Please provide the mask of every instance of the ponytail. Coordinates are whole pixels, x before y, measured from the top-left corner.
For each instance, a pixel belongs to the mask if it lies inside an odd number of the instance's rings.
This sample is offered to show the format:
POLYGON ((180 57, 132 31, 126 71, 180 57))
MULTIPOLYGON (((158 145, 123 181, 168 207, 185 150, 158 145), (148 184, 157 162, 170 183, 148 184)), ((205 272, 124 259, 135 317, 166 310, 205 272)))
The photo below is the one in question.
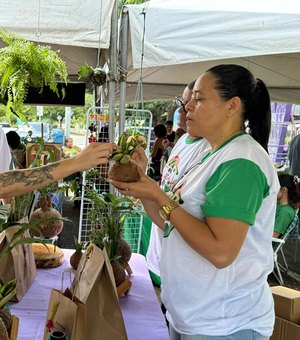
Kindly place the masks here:
POLYGON ((271 127, 271 110, 270 99, 268 91, 263 81, 259 79, 256 79, 256 85, 254 91, 253 90, 252 102, 249 103, 248 107, 245 105, 244 116, 248 121, 249 134, 268 152, 268 144, 271 127))
POLYGON ((243 121, 248 123, 249 133, 267 152, 267 148, 271 126, 271 112, 270 97, 267 89, 262 80, 254 78, 249 70, 239 65, 229 64, 223 64, 211 68, 207 71, 213 74, 216 80, 215 85, 216 89, 224 100, 228 100, 236 96, 240 98, 243 105, 243 121))

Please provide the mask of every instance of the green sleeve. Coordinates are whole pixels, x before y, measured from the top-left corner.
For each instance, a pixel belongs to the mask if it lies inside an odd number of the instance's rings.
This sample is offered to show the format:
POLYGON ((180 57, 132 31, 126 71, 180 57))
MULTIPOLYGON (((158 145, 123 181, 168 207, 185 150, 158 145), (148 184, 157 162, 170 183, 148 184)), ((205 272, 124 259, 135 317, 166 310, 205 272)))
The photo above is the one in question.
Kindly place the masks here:
POLYGON ((206 202, 200 207, 205 216, 212 216, 224 218, 228 218, 242 221, 252 225, 255 220, 256 214, 260 207, 264 198, 269 195, 269 186, 266 177, 258 165, 246 159, 236 159, 222 163, 210 177, 206 184, 206 202))

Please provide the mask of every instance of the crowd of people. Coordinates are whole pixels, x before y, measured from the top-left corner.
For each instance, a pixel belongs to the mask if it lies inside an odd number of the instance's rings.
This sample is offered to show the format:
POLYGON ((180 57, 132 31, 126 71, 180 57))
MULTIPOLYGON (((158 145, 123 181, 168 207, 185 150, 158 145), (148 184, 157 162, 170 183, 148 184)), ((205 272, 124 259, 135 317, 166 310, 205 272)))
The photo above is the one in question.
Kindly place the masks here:
MULTIPOLYGON (((173 131, 173 122, 155 126, 154 130, 156 138, 150 155, 154 170, 154 180, 146 175, 149 160, 141 147, 133 153, 133 160, 138 164, 139 180, 133 183, 109 181, 121 194, 140 199, 146 212, 153 222, 153 228, 157 233, 160 245, 156 260, 161 280, 161 298, 168 323, 171 340, 248 339, 266 340, 272 335, 274 324, 274 303, 267 279, 273 268, 272 236, 274 232, 283 234, 285 230, 278 223, 288 224, 299 207, 300 197, 298 188, 299 178, 293 174, 279 177, 269 156, 267 148, 271 126, 271 114, 269 93, 263 81, 257 78, 247 69, 238 65, 227 64, 212 67, 188 84, 178 102, 180 115, 178 126, 180 130, 173 131), (161 162, 164 152, 168 153, 161 173, 161 162)), ((0 197, 6 198, 34 190, 75 173, 103 164, 108 164, 110 154, 119 147, 112 143, 93 142, 72 157, 34 169, 18 169, 2 168, 0 175, 0 197)), ((11 162, 11 150, 7 148, 5 157, 11 162)))

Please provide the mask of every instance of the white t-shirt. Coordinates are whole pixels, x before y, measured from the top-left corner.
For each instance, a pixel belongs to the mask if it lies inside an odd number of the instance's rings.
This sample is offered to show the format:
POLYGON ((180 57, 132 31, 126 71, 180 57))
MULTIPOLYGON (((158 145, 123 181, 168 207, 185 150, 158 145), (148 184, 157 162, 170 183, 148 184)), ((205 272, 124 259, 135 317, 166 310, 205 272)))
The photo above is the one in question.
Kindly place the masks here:
MULTIPOLYGON (((208 142, 204 138, 192 139, 188 138, 188 134, 184 134, 176 143, 171 152, 162 174, 161 185, 164 191, 168 192, 175 182, 177 180, 191 167, 195 164, 200 161, 206 151, 207 152, 211 148, 208 142)), ((160 276, 159 265, 161 253, 162 233, 161 229, 152 222, 149 244, 146 256, 147 266, 150 271, 159 276, 160 276)))
POLYGON ((164 232, 160 270, 162 282, 162 291, 161 298, 167 310, 167 318, 176 330, 181 333, 209 335, 213 336, 230 334, 243 329, 252 329, 265 336, 270 336, 273 330, 274 318, 273 298, 266 278, 273 268, 272 236, 276 207, 276 199, 279 188, 278 178, 270 157, 260 145, 248 134, 239 134, 228 141, 215 151, 206 155, 201 162, 176 183, 173 192, 183 208, 202 221, 207 215, 244 221, 250 225, 246 238, 235 261, 226 268, 218 269, 195 251, 185 242, 175 228, 171 225, 164 232))
POLYGON ((0 173, 5 172, 10 170, 10 168, 12 161, 11 152, 8 144, 7 141, 6 135, 1 126, 0 128, 0 173))

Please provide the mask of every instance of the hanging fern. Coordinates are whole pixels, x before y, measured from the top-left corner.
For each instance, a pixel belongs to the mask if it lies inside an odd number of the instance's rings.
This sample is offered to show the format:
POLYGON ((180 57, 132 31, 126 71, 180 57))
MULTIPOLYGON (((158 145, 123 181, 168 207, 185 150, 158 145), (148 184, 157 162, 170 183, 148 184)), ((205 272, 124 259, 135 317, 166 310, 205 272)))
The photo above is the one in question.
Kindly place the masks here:
POLYGON ((22 116, 21 110, 27 95, 29 86, 40 89, 41 94, 44 86, 48 86, 55 93, 60 96, 57 85, 58 79, 67 83, 68 74, 65 62, 58 56, 57 52, 53 51, 50 46, 41 45, 37 45, 20 37, 16 34, 2 29, 0 32, 0 38, 8 45, 0 49, 0 101, 6 105, 8 113, 12 111, 22 116))

